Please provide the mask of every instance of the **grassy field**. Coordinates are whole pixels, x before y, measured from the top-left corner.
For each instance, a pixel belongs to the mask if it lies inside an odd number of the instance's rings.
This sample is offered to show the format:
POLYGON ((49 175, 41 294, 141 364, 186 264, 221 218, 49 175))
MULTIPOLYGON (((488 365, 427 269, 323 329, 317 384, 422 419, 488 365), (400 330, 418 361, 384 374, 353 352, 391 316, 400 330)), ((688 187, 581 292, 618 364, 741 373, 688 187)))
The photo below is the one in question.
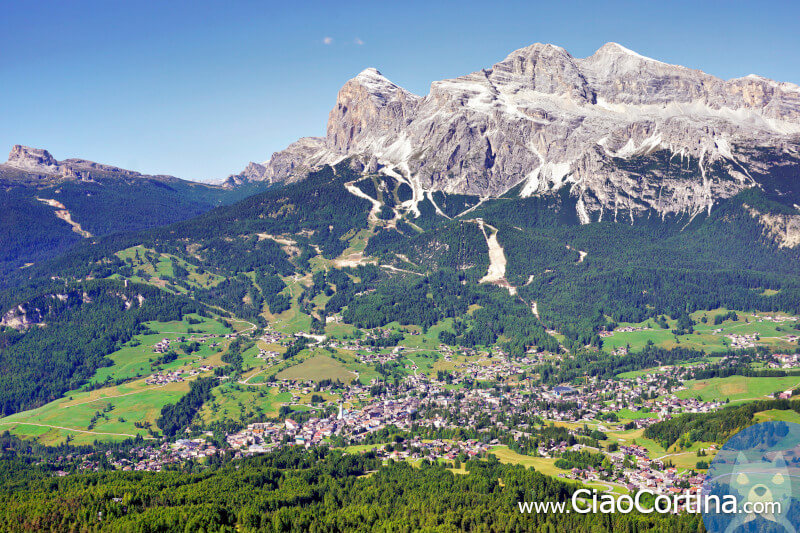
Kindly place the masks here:
POLYGON ((278 373, 277 377, 281 379, 307 380, 320 381, 326 379, 335 380, 339 380, 345 383, 349 383, 356 378, 356 374, 350 371, 340 362, 328 356, 319 354, 312 356, 301 363, 291 367, 278 373))
POLYGON ((765 399, 767 395, 777 391, 782 391, 800 386, 800 377, 794 376, 773 378, 756 377, 732 376, 724 378, 714 378, 706 380, 692 380, 686 382, 687 389, 675 392, 676 396, 680 398, 694 397, 709 401, 714 399, 721 400, 728 399, 733 402, 738 402, 748 400, 765 399))
POLYGON ((650 339, 659 347, 668 348, 679 346, 711 352, 720 352, 728 349, 729 341, 724 335, 729 334, 759 334, 761 343, 779 348, 788 348, 794 346, 780 337, 799 332, 792 327, 798 322, 790 321, 779 323, 762 320, 764 316, 786 316, 779 313, 757 313, 737 312, 739 320, 735 321, 727 320, 718 326, 713 324, 715 315, 727 313, 727 309, 718 309, 710 311, 699 311, 691 314, 692 319, 696 321, 693 334, 677 336, 670 331, 676 327, 677 321, 667 320, 669 329, 661 329, 653 319, 639 323, 620 323, 620 326, 649 327, 649 330, 630 332, 615 332, 612 336, 603 338, 603 349, 609 352, 629 344, 633 351, 641 350, 650 339), (700 322, 703 317, 708 321, 705 323, 700 322), (714 331, 722 328, 721 332, 714 331))
POLYGON ((177 333, 186 334, 190 328, 197 332, 208 334, 222 335, 231 333, 233 329, 225 327, 221 322, 214 319, 201 317, 195 314, 189 314, 182 321, 160 322, 149 322, 145 324, 150 329, 159 333, 177 333), (198 324, 189 324, 187 317, 202 321, 198 324))
MULTIPOLYGON (((405 326, 404 329, 421 333, 418 335, 406 335, 406 338, 400 342, 400 346, 415 349, 434 349, 438 347, 440 343, 438 336, 441 331, 453 331, 452 327, 453 319, 448 318, 430 327, 426 333, 421 332, 422 328, 415 326, 405 326)), ((395 322, 388 325, 395 329, 399 329, 399 324, 395 322)))
POLYGON ((138 434, 147 435, 147 430, 134 427, 136 422, 149 422, 156 430, 155 421, 160 415, 161 408, 168 403, 174 403, 189 390, 189 382, 171 383, 164 386, 150 386, 140 380, 121 385, 99 389, 89 392, 76 392, 39 408, 19 413, 0 419, 0 429, 7 429, 16 435, 36 437, 45 444, 63 443, 69 435, 75 444, 88 444, 96 440, 122 440, 138 434), (99 412, 103 413, 93 426, 89 428, 91 420, 99 412))
POLYGON ((341 339, 347 337, 352 337, 358 329, 351 325, 336 323, 330 323, 326 325, 325 330, 326 335, 330 338, 341 339))
MULTIPOLYGON (((537 471, 546 475, 555 477, 561 474, 565 474, 567 471, 554 467, 555 459, 525 456, 517 453, 505 446, 495 446, 489 452, 493 454, 503 463, 510 464, 517 464, 533 468, 537 471)), ((582 484, 588 487, 616 494, 626 494, 629 492, 624 487, 609 483, 603 482, 587 482, 582 484)), ((578 483, 577 481, 566 480, 567 482, 578 483)))
POLYGON ((550 476, 555 476, 568 472, 554 466, 555 460, 551 458, 533 457, 519 454, 504 445, 499 446, 495 446, 490 449, 490 453, 494 454, 500 462, 508 464, 519 464, 528 467, 532 467, 537 471, 550 476))
POLYGON ((344 365, 347 370, 358 373, 359 381, 363 384, 369 384, 372 379, 379 379, 380 375, 373 366, 360 362, 360 360, 355 352, 349 350, 337 349, 337 356, 344 360, 344 365))
POLYGON ((767 421, 800 423, 800 414, 793 410, 771 410, 760 412, 755 414, 755 419, 758 423, 767 421))
POLYGON ((0 419, 0 430, 8 429, 16 435, 34 437, 47 444, 62 443, 69 437, 77 444, 87 444, 97 440, 120 440, 137 435, 148 435, 147 430, 135 427, 135 423, 150 423, 154 429, 162 407, 168 403, 176 403, 189 389, 189 381, 175 382, 163 386, 147 385, 144 378, 162 370, 189 370, 202 364, 221 365, 219 348, 210 348, 211 343, 221 342, 223 346, 228 343, 216 336, 232 332, 217 320, 188 314, 182 321, 164 322, 151 322, 146 324, 153 333, 137 335, 123 347, 108 356, 113 362, 113 366, 99 368, 89 383, 98 384, 121 379, 134 380, 115 386, 109 386, 89 391, 73 391, 58 399, 39 408, 22 412, 0 419), (190 330, 216 335, 199 344, 201 349, 191 354, 185 354, 179 347, 178 337, 191 338, 190 330), (161 354, 153 352, 153 346, 164 338, 174 341, 171 346, 179 355, 175 361, 158 366, 152 364, 161 354), (188 318, 201 321, 192 325, 188 318))
POLYGON ((265 317, 272 325, 275 330, 290 334, 310 330, 311 322, 311 316, 302 312, 298 303, 298 298, 302 292, 311 281, 310 275, 304 278, 296 279, 288 276, 282 278, 288 287, 282 293, 290 295, 292 299, 290 309, 279 314, 273 315, 268 312, 265 313, 265 317))
POLYGON ((291 401, 291 393, 280 393, 277 387, 257 387, 228 383, 213 390, 213 399, 205 404, 199 414, 200 418, 206 423, 229 420, 239 421, 259 416, 277 416, 280 406, 284 403, 291 401))
POLYGON ((617 412, 618 417, 622 419, 633 420, 644 418, 657 418, 657 414, 650 412, 645 409, 641 409, 637 411, 632 411, 627 408, 623 408, 617 412))
POLYGON ((139 245, 115 253, 118 257, 132 266, 137 274, 128 278, 135 282, 148 283, 176 292, 186 292, 185 288, 173 284, 175 276, 175 264, 189 272, 184 281, 192 287, 205 288, 216 286, 225 279, 221 276, 207 272, 200 273, 197 267, 175 256, 168 254, 159 253, 139 245))
POLYGON ((210 344, 220 341, 209 339, 200 344, 200 349, 189 356, 179 349, 177 339, 181 337, 189 338, 191 334, 186 333, 190 328, 204 333, 220 335, 232 332, 216 320, 200 317, 196 315, 187 315, 183 321, 163 322, 150 322, 146 324, 148 328, 156 333, 141 335, 137 335, 122 348, 107 356, 114 362, 113 366, 99 368, 90 382, 95 383, 102 383, 109 379, 113 380, 143 377, 153 374, 157 369, 153 368, 151 362, 160 356, 153 351, 153 346, 164 338, 168 338, 172 342, 171 346, 179 355, 178 359, 159 368, 166 370, 175 369, 191 363, 205 363, 207 359, 217 353, 217 348, 211 348, 210 344), (191 324, 186 320, 190 317, 203 322, 199 324, 191 324))

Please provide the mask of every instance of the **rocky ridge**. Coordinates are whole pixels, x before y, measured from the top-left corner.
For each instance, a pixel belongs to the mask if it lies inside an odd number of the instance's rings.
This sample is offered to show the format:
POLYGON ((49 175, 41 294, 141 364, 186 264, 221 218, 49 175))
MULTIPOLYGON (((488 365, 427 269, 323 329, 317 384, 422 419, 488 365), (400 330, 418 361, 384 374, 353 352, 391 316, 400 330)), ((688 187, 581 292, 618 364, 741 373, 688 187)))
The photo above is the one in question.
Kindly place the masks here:
POLYGON ((800 159, 800 87, 752 75, 727 81, 696 70, 644 57, 616 43, 608 43, 587 58, 575 58, 560 46, 537 44, 515 51, 496 65, 458 78, 433 82, 429 94, 421 98, 401 88, 370 68, 344 84, 329 117, 325 138, 302 138, 260 165, 252 162, 243 173, 228 179, 228 185, 249 181, 289 182, 302 179, 308 171, 349 157, 359 169, 389 173, 409 183, 415 191, 415 202, 428 190, 496 197, 513 189, 520 196, 547 194, 567 186, 577 201, 577 214, 584 224, 605 217, 631 217, 653 209, 662 215, 710 211, 717 201, 759 184, 747 170, 753 165, 766 166, 764 161, 752 160, 752 148, 764 146, 789 158, 800 159))
POLYGON ((72 158, 58 161, 47 150, 20 145, 14 145, 11 150, 6 163, 0 163, 0 181, 12 181, 16 183, 43 184, 65 180, 76 180, 91 181, 95 179, 107 179, 111 178, 126 179, 153 179, 166 182, 179 181, 179 178, 165 175, 147 175, 142 173, 113 166, 77 158, 72 158))

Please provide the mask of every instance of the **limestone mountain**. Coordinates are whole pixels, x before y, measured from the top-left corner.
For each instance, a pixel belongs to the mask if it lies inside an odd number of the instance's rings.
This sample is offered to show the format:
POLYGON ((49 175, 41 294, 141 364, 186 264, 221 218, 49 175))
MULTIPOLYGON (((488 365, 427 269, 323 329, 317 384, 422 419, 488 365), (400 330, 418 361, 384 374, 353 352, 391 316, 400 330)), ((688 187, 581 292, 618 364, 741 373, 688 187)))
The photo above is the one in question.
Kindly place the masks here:
POLYGON ((113 166, 77 158, 66 159, 61 161, 56 160, 48 150, 19 145, 14 145, 11 150, 6 163, 0 163, 0 184, 11 185, 45 185, 67 180, 93 181, 107 179, 131 180, 142 179, 153 180, 166 183, 185 183, 205 187, 209 186, 165 175, 147 175, 142 173, 113 166))
POLYGON ((582 223, 623 216, 631 220, 652 210, 663 216, 671 214, 695 214, 713 209, 714 204, 747 188, 760 187, 788 206, 800 203, 800 87, 752 75, 727 81, 696 70, 644 57, 615 43, 608 43, 587 58, 575 58, 560 46, 537 44, 515 51, 495 65, 458 78, 433 82, 428 96, 417 96, 389 81, 374 68, 363 71, 344 85, 329 116, 325 138, 302 138, 262 164, 250 164, 245 172, 228 179, 229 184, 251 181, 289 182, 304 178, 308 171, 349 157, 358 168, 386 173, 406 182, 415 191, 411 206, 430 190, 490 197, 510 193, 522 197, 550 194, 567 186, 582 223))

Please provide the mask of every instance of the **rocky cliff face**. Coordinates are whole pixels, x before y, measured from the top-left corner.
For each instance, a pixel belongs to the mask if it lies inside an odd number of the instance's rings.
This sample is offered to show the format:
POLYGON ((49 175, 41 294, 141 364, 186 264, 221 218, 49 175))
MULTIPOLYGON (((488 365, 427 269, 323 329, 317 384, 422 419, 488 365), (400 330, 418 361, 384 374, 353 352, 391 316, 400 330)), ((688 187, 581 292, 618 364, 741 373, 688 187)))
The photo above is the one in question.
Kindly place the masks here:
POLYGON ((75 158, 58 161, 46 150, 19 145, 15 145, 10 152, 7 162, 0 165, 0 182, 7 181, 12 181, 18 184, 33 183, 45 183, 64 180, 84 180, 117 178, 118 179, 140 179, 144 178, 162 181, 179 181, 179 179, 171 176, 161 175, 151 176, 113 166, 75 158))
POLYGON ((42 149, 38 149, 20 145, 14 145, 10 153, 6 165, 22 170, 35 172, 52 173, 57 172, 58 163, 52 155, 46 150, 42 149))
POLYGON ((309 169, 351 157, 364 166, 403 177, 415 191, 436 190, 485 196, 498 196, 514 188, 522 196, 545 194, 566 186, 578 200, 578 214, 584 223, 606 216, 631 216, 652 208, 662 214, 710 210, 716 201, 758 184, 747 171, 752 164, 764 165, 751 159, 754 147, 778 148, 789 157, 797 158, 800 141, 800 87, 753 76, 725 81, 699 71, 647 58, 611 42, 587 58, 576 58, 560 47, 539 43, 516 51, 494 66, 454 79, 434 82, 427 97, 416 96, 396 85, 371 68, 345 83, 329 116, 326 138, 303 138, 261 165, 250 164, 240 180, 292 181, 303 178, 309 169))

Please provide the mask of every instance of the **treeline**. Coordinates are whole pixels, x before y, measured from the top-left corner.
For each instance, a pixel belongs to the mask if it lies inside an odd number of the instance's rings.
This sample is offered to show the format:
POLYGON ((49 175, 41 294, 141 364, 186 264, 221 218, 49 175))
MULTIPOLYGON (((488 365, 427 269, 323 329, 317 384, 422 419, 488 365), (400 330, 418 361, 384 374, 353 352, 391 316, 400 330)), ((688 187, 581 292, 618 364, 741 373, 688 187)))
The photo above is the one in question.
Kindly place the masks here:
POLYGON ((319 448, 309 451, 292 448, 225 464, 200 473, 165 471, 158 473, 132 472, 106 472, 71 475, 61 479, 22 478, 12 490, 0 490, 0 518, 9 530, 87 530, 99 527, 112 530, 164 531, 483 531, 488 532, 527 531, 547 533, 560 530, 589 531, 639 531, 681 533, 704 530, 700 515, 587 514, 520 513, 517 501, 567 501, 576 486, 519 466, 500 464, 492 455, 486 461, 466 461, 467 475, 455 475, 445 466, 423 460, 418 469, 404 462, 385 465, 371 454, 348 455, 319 448))
POLYGON ((597 377, 601 379, 610 379, 621 373, 659 366, 698 361, 707 357, 704 352, 688 348, 678 348, 666 349, 657 347, 649 342, 641 351, 619 356, 593 352, 580 352, 569 358, 565 358, 557 364, 550 363, 541 365, 537 368, 543 382, 553 385, 572 381, 585 376, 597 377))
POLYGON ((565 450, 555 462, 553 466, 566 470, 570 470, 574 468, 583 469, 588 469, 590 468, 599 469, 606 459, 605 455, 601 453, 595 453, 584 449, 579 451, 565 450))
POLYGON ((468 216, 482 217, 489 223, 501 229, 498 236, 508 259, 506 274, 525 299, 539 302, 539 312, 546 324, 583 343, 606 325, 591 322, 592 315, 599 310, 613 322, 638 322, 664 314, 677 318, 682 313, 719 308, 800 313, 800 280, 796 266, 800 256, 800 249, 779 248, 743 206, 752 204, 761 191, 750 190, 716 205, 710 214, 701 214, 693 219, 688 215, 657 216, 652 213, 617 221, 606 213, 602 221, 582 226, 576 219, 574 200, 561 193, 547 197, 519 199, 509 198, 484 203, 468 216), (582 262, 576 262, 576 250, 587 252, 582 262))
MULTIPOLYGON (((126 267, 126 263, 114 255, 117 251, 138 245, 174 255, 191 264, 230 278, 236 278, 239 273, 256 270, 269 274, 290 275, 298 267, 305 268, 316 244, 327 258, 337 257, 348 245, 341 238, 348 232, 366 227, 370 203, 345 191, 343 183, 356 177, 345 161, 334 170, 327 166, 300 182, 253 195, 235 204, 217 208, 192 219, 150 230, 111 235, 74 246, 69 252, 50 261, 44 261, 24 270, 15 269, 6 276, 10 290, 0 293, 0 308, 15 304, 49 284, 53 275, 69 279, 104 278, 114 275, 126 267), (275 241, 264 236, 284 233, 308 235, 297 240, 302 255, 292 258, 294 264, 275 241)), ((234 298, 258 290, 250 280, 239 280, 216 290, 190 290, 189 294, 212 305, 228 306, 232 312, 253 313, 255 308, 234 306, 234 298)))
POLYGON ((175 404, 167 404, 162 407, 160 416, 157 421, 157 425, 163 432, 165 436, 171 437, 175 436, 178 432, 187 428, 191 423, 193 418, 203 405, 207 401, 211 398, 211 390, 220 383, 217 377, 207 377, 205 378, 200 378, 190 383, 190 391, 185 395, 175 404))
POLYGON ((713 442, 722 443, 737 432, 753 423, 755 413, 770 410, 793 410, 800 413, 800 401, 778 400, 763 400, 736 406, 729 406, 719 411, 711 413, 689 413, 654 424, 645 429, 644 436, 658 442, 666 449, 682 438, 689 442, 713 442))
POLYGON ((197 288, 192 291, 192 296, 203 303, 221 308, 239 317, 253 319, 259 317, 263 307, 263 298, 261 293, 249 277, 243 274, 237 276, 226 278, 216 285, 208 288, 197 288))
MULTIPOLYGON (((336 166, 335 172, 332 167, 326 166, 301 181, 255 195, 235 204, 215 209, 198 217, 152 232, 153 238, 166 242, 174 242, 178 239, 202 243, 246 236, 247 240, 259 234, 276 235, 287 233, 292 234, 308 234, 308 243, 319 246, 324 256, 330 258, 337 257, 348 245, 340 238, 352 230, 356 231, 367 226, 367 215, 372 205, 366 200, 355 196, 346 191, 343 183, 358 177, 346 162, 336 166)), ((269 239, 261 239, 259 246, 265 249, 274 249, 275 242, 269 239)), ((239 259, 247 263, 247 258, 234 255, 227 259, 238 268, 239 259)), ((258 265, 254 263, 251 270, 264 264, 258 265)))
MULTIPOLYGON (((381 262, 386 262, 407 269, 430 272, 442 269, 450 269, 462 272, 470 282, 476 282, 486 274, 489 264, 488 248, 486 240, 477 223, 473 222, 455 221, 442 222, 422 233, 400 220, 395 229, 384 229, 377 232, 369 241, 364 254, 381 258, 381 262), (417 267, 400 261, 397 254, 405 257, 417 267)), ((419 221, 412 219, 415 224, 419 221)))
MULTIPOLYGON (((230 203, 242 198, 242 191, 226 190, 179 180, 165 181, 141 178, 123 179, 116 175, 94 168, 91 181, 65 181, 49 187, 2 187, 0 194, 0 266, 0 287, 4 284, 4 276, 12 273, 25 263, 44 261, 85 240, 66 223, 53 215, 54 209, 36 198, 54 198, 66 205, 74 220, 79 221, 84 229, 97 236, 120 232, 131 232, 165 225, 200 214, 218 205, 230 203)), ((253 192, 265 187, 261 184, 253 192)))

